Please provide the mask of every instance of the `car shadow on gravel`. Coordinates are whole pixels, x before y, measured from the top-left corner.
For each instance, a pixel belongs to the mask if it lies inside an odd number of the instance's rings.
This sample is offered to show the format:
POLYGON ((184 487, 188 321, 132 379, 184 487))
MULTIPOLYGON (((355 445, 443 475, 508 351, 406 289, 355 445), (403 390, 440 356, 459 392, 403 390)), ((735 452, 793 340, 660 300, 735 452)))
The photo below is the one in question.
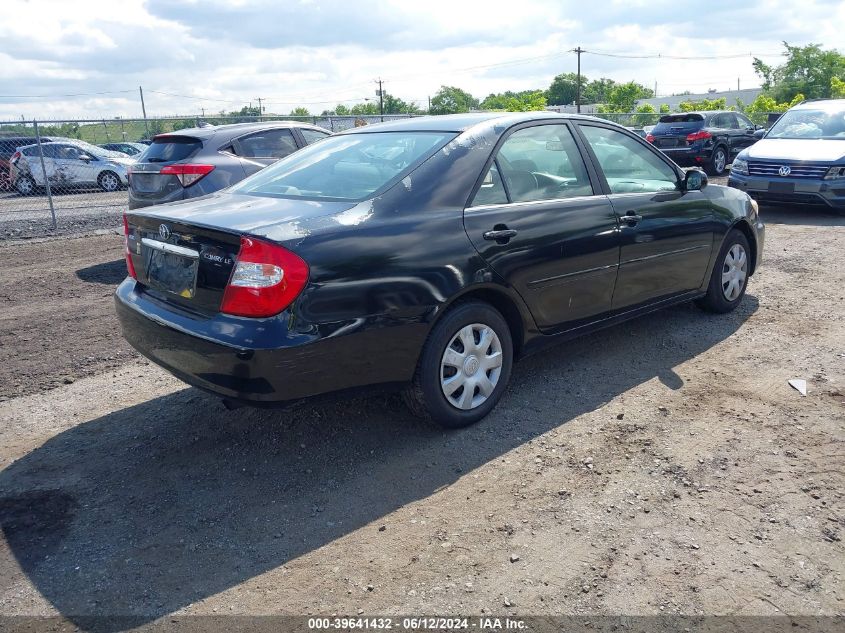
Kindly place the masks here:
POLYGON ((150 621, 254 578, 366 526, 378 540, 387 515, 411 502, 428 497, 477 468, 540 435, 602 405, 631 388, 656 377, 675 390, 684 384, 672 368, 729 339, 758 308, 756 297, 749 295, 737 311, 726 315, 706 315, 690 305, 679 306, 568 343, 518 363, 511 387, 498 408, 482 423, 461 431, 441 432, 414 421, 394 395, 299 406, 281 411, 244 409, 225 411, 217 399, 191 387, 75 426, 59 434, 0 472, 0 518, 7 544, 32 585, 62 613, 83 628, 111 631, 150 621))
POLYGON ((126 264, 123 258, 109 262, 102 263, 83 268, 75 271, 76 276, 84 282, 104 284, 115 286, 122 282, 127 275, 126 264))

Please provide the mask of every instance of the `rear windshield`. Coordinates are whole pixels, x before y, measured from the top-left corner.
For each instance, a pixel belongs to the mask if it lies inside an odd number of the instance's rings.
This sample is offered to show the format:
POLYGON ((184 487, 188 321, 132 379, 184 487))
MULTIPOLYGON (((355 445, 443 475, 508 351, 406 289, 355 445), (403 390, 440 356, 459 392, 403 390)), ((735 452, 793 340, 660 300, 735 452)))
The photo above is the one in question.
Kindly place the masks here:
POLYGON ((169 162, 180 161, 188 158, 202 148, 202 142, 194 137, 182 136, 167 136, 163 137, 157 137, 144 151, 138 158, 139 162, 169 162))
POLYGON ((453 133, 435 132, 373 132, 328 137, 283 159, 232 187, 232 192, 275 197, 344 200, 362 200, 394 183, 455 137, 453 133))
POLYGON ((704 118, 701 114, 693 113, 686 113, 684 114, 680 114, 666 115, 659 118, 659 123, 683 123, 700 122, 704 120, 704 118))

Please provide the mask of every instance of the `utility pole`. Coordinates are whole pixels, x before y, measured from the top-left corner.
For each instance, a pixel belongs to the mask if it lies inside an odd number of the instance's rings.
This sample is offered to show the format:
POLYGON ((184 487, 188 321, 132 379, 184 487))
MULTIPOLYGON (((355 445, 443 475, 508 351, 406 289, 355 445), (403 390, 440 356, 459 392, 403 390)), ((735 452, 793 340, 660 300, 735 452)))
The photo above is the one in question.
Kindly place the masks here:
POLYGON ((576 112, 580 114, 581 110, 581 53, 584 52, 579 45, 576 49, 572 50, 577 54, 577 77, 576 108, 576 112))
POLYGON ((379 84, 379 89, 377 90, 377 94, 379 97, 380 116, 382 123, 384 120, 384 109, 382 80, 380 78, 375 82, 379 84))
POLYGON ((740 79, 738 76, 737 81, 737 91, 741 90, 740 89, 740 79))
POLYGON ((264 110, 262 104, 263 98, 259 97, 256 98, 259 104, 259 115, 263 115, 264 110))
POLYGON ((430 114, 431 106, 431 98, 432 97, 428 96, 428 109, 427 113, 430 114))
POLYGON ((149 138, 149 131, 145 106, 143 91, 141 86, 139 86, 139 90, 140 96, 145 127, 146 137, 149 138))

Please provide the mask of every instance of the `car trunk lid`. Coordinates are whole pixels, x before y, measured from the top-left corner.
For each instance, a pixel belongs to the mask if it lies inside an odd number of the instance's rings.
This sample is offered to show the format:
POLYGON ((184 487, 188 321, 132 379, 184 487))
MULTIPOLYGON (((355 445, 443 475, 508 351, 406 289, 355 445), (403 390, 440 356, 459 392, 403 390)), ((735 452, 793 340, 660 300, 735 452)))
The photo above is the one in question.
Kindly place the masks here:
POLYGON ((180 306, 201 315, 218 312, 240 248, 242 234, 278 242, 296 253, 296 244, 306 238, 324 216, 339 216, 338 223, 348 219, 343 213, 359 205, 355 202, 315 201, 274 198, 221 192, 204 198, 154 207, 148 210, 127 213, 127 247, 139 282, 144 285, 149 293, 161 301, 180 306))

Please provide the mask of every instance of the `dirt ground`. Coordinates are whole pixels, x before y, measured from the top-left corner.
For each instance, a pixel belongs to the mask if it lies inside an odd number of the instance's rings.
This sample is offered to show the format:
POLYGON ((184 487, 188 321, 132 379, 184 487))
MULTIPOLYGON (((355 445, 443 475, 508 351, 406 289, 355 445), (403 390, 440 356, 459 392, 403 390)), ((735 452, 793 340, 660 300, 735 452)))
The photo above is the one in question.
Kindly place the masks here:
POLYGON ((577 340, 519 363, 503 402, 484 422, 463 431, 444 433, 419 424, 393 395, 309 404, 282 411, 224 410, 216 399, 186 386, 134 355, 118 334, 109 293, 124 273, 118 236, 0 245, 0 444, 0 614, 135 615, 145 622, 182 614, 621 614, 842 615, 845 611, 845 474, 845 219, 820 212, 764 209, 768 227, 765 260, 739 310, 716 317, 683 305, 577 340), (806 398, 786 383, 792 377, 808 380, 806 398))

